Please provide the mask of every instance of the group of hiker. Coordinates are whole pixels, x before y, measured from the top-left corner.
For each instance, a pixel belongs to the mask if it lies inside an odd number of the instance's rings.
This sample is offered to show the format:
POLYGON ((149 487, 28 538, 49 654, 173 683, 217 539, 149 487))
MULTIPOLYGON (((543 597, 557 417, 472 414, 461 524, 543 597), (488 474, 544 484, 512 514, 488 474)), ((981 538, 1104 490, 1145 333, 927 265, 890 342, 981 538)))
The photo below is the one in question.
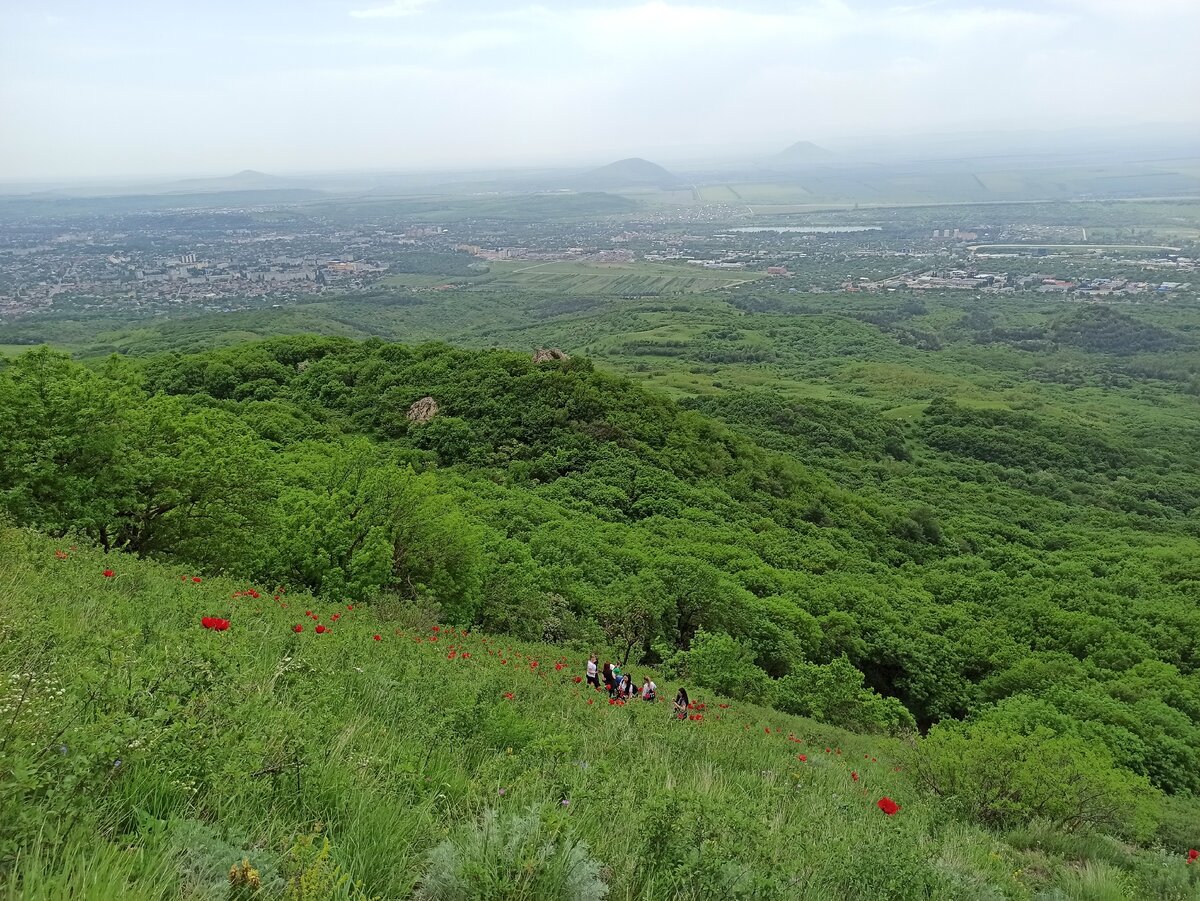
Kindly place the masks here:
MULTIPOLYGON (((657 685, 648 677, 644 677, 640 690, 636 686, 636 681, 631 674, 623 672, 620 665, 606 661, 601 668, 596 653, 589 657, 586 668, 586 680, 589 686, 599 689, 602 684, 611 699, 631 700, 640 697, 642 701, 654 702, 657 698, 657 685)), ((674 704, 674 716, 684 719, 690 702, 685 689, 680 688, 674 704)))

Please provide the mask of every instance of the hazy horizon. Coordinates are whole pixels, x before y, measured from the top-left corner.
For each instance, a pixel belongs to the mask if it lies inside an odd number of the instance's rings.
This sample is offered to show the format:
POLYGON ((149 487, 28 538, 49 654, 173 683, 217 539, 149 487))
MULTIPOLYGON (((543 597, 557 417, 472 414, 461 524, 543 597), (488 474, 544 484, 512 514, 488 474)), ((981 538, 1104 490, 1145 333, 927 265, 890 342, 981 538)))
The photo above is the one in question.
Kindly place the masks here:
POLYGON ((0 111, 10 128, 0 151, 0 182, 216 176, 251 169, 271 173, 484 170, 596 164, 631 155, 666 161, 731 153, 775 152, 800 139, 844 144, 864 135, 883 137, 1001 131, 1062 134, 1074 129, 1148 130, 1177 128, 1192 134, 1200 123, 1200 62, 1188 44, 1200 30, 1200 5, 1186 0, 1012 0, 974 4, 820 0, 798 6, 782 2, 578 2, 537 5, 477 0, 307 0, 244 4, 222 0, 209 4, 118 2, 102 7, 75 1, 0 10, 0 111))

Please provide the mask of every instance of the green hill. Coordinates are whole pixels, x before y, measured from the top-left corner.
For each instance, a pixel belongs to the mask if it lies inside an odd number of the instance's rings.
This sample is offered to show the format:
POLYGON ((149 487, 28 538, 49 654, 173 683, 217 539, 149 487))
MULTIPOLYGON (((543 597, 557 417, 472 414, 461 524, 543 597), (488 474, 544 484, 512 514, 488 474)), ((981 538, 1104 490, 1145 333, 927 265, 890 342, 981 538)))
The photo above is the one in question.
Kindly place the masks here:
MULTIPOLYGON (((1091 884, 1127 885, 1141 897, 1194 897, 1196 880, 1180 854, 1136 852, 1115 842, 1062 834, 1038 825, 1001 836, 950 817, 922 785, 920 759, 895 741, 867 738, 693 689, 696 706, 686 722, 670 719, 668 702, 615 705, 577 683, 585 652, 578 646, 529 644, 437 624, 416 610, 385 602, 363 605, 229 579, 193 577, 191 570, 110 555, 6 528, 0 535, 1 656, 7 671, 0 855, 9 898, 407 898, 600 898, 946 898, 1032 898, 1057 886, 1076 898, 1091 884), (253 869, 261 891, 231 888, 229 872, 244 860, 253 869), (490 822, 491 852, 471 829, 490 822), (886 796, 901 807, 890 817, 876 803, 886 796), (224 630, 204 628, 206 616, 228 620, 224 630)), ((675 680, 659 679, 664 698, 674 694, 675 680)))

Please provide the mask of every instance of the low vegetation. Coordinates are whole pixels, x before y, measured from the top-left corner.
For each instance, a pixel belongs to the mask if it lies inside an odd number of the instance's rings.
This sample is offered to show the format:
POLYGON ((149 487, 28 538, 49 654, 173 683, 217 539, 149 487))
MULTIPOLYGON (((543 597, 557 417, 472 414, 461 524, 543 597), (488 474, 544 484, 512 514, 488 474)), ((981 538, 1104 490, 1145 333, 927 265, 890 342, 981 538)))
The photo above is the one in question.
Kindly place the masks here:
MULTIPOLYGON (((368 605, 215 576, 8 529, 0 531, 0 658, 4 671, 0 851, 4 897, 106 899, 623 898, 921 898, 1196 897, 1200 873, 1178 846, 1147 851, 1102 835, 1144 833, 1145 788, 1066 740, 1001 732, 981 743, 968 731, 903 741, 859 735, 692 688, 693 708, 685 721, 671 718, 669 701, 617 703, 579 683, 586 646, 528 643, 440 624, 411 605, 384 598, 368 605), (981 808, 993 786, 1008 794, 981 808), (1057 798, 1087 802, 1064 813, 1057 798), (228 622, 227 628, 204 627, 205 617, 228 622)), ((671 697, 681 677, 659 676, 662 695, 671 697)))

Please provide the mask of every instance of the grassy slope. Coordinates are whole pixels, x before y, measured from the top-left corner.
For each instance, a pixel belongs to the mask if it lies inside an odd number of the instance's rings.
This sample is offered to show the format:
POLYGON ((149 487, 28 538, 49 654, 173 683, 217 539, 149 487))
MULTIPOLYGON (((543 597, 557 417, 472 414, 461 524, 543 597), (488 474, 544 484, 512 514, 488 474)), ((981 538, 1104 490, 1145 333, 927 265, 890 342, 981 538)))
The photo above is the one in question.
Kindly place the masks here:
POLYGON ((314 823, 324 824, 337 862, 372 894, 406 898, 420 877, 427 852, 452 828, 490 809, 541 809, 548 824, 583 839, 604 867, 612 898, 741 896, 798 898, 1033 897, 1035 885, 1075 878, 1072 871, 1040 851, 1019 852, 989 835, 948 818, 908 782, 900 746, 741 704, 723 709, 710 697, 703 723, 670 721, 666 704, 614 707, 574 685, 583 652, 443 633, 432 643, 430 624, 385 619, 386 607, 354 609, 300 596, 231 597, 249 586, 213 579, 196 585, 172 568, 83 549, 57 560, 53 542, 14 530, 0 531, 0 654, 6 674, 39 674, 21 705, 11 703, 23 676, 9 682, 6 716, 12 717, 5 769, 30 759, 28 784, 0 795, 4 856, 43 829, 42 855, 21 865, 38 884, 9 890, 9 897, 57 898, 52 875, 68 866, 99 881, 90 897, 224 897, 221 884, 230 863, 246 854, 266 874, 278 873, 287 848, 314 823), (110 842, 67 843, 74 861, 45 856, 65 824, 91 829, 92 819, 110 842), (885 793, 900 801, 902 813, 889 820, 873 804, 885 793), (229 617, 229 632, 205 632, 199 622, 205 615, 229 617), (317 635, 306 608, 329 624, 335 610, 342 615, 329 634, 317 635), (140 872, 146 874, 130 889, 112 884, 140 872), (112 861, 112 846, 130 852, 112 861), (43 822, 36 803, 53 812, 43 822))

